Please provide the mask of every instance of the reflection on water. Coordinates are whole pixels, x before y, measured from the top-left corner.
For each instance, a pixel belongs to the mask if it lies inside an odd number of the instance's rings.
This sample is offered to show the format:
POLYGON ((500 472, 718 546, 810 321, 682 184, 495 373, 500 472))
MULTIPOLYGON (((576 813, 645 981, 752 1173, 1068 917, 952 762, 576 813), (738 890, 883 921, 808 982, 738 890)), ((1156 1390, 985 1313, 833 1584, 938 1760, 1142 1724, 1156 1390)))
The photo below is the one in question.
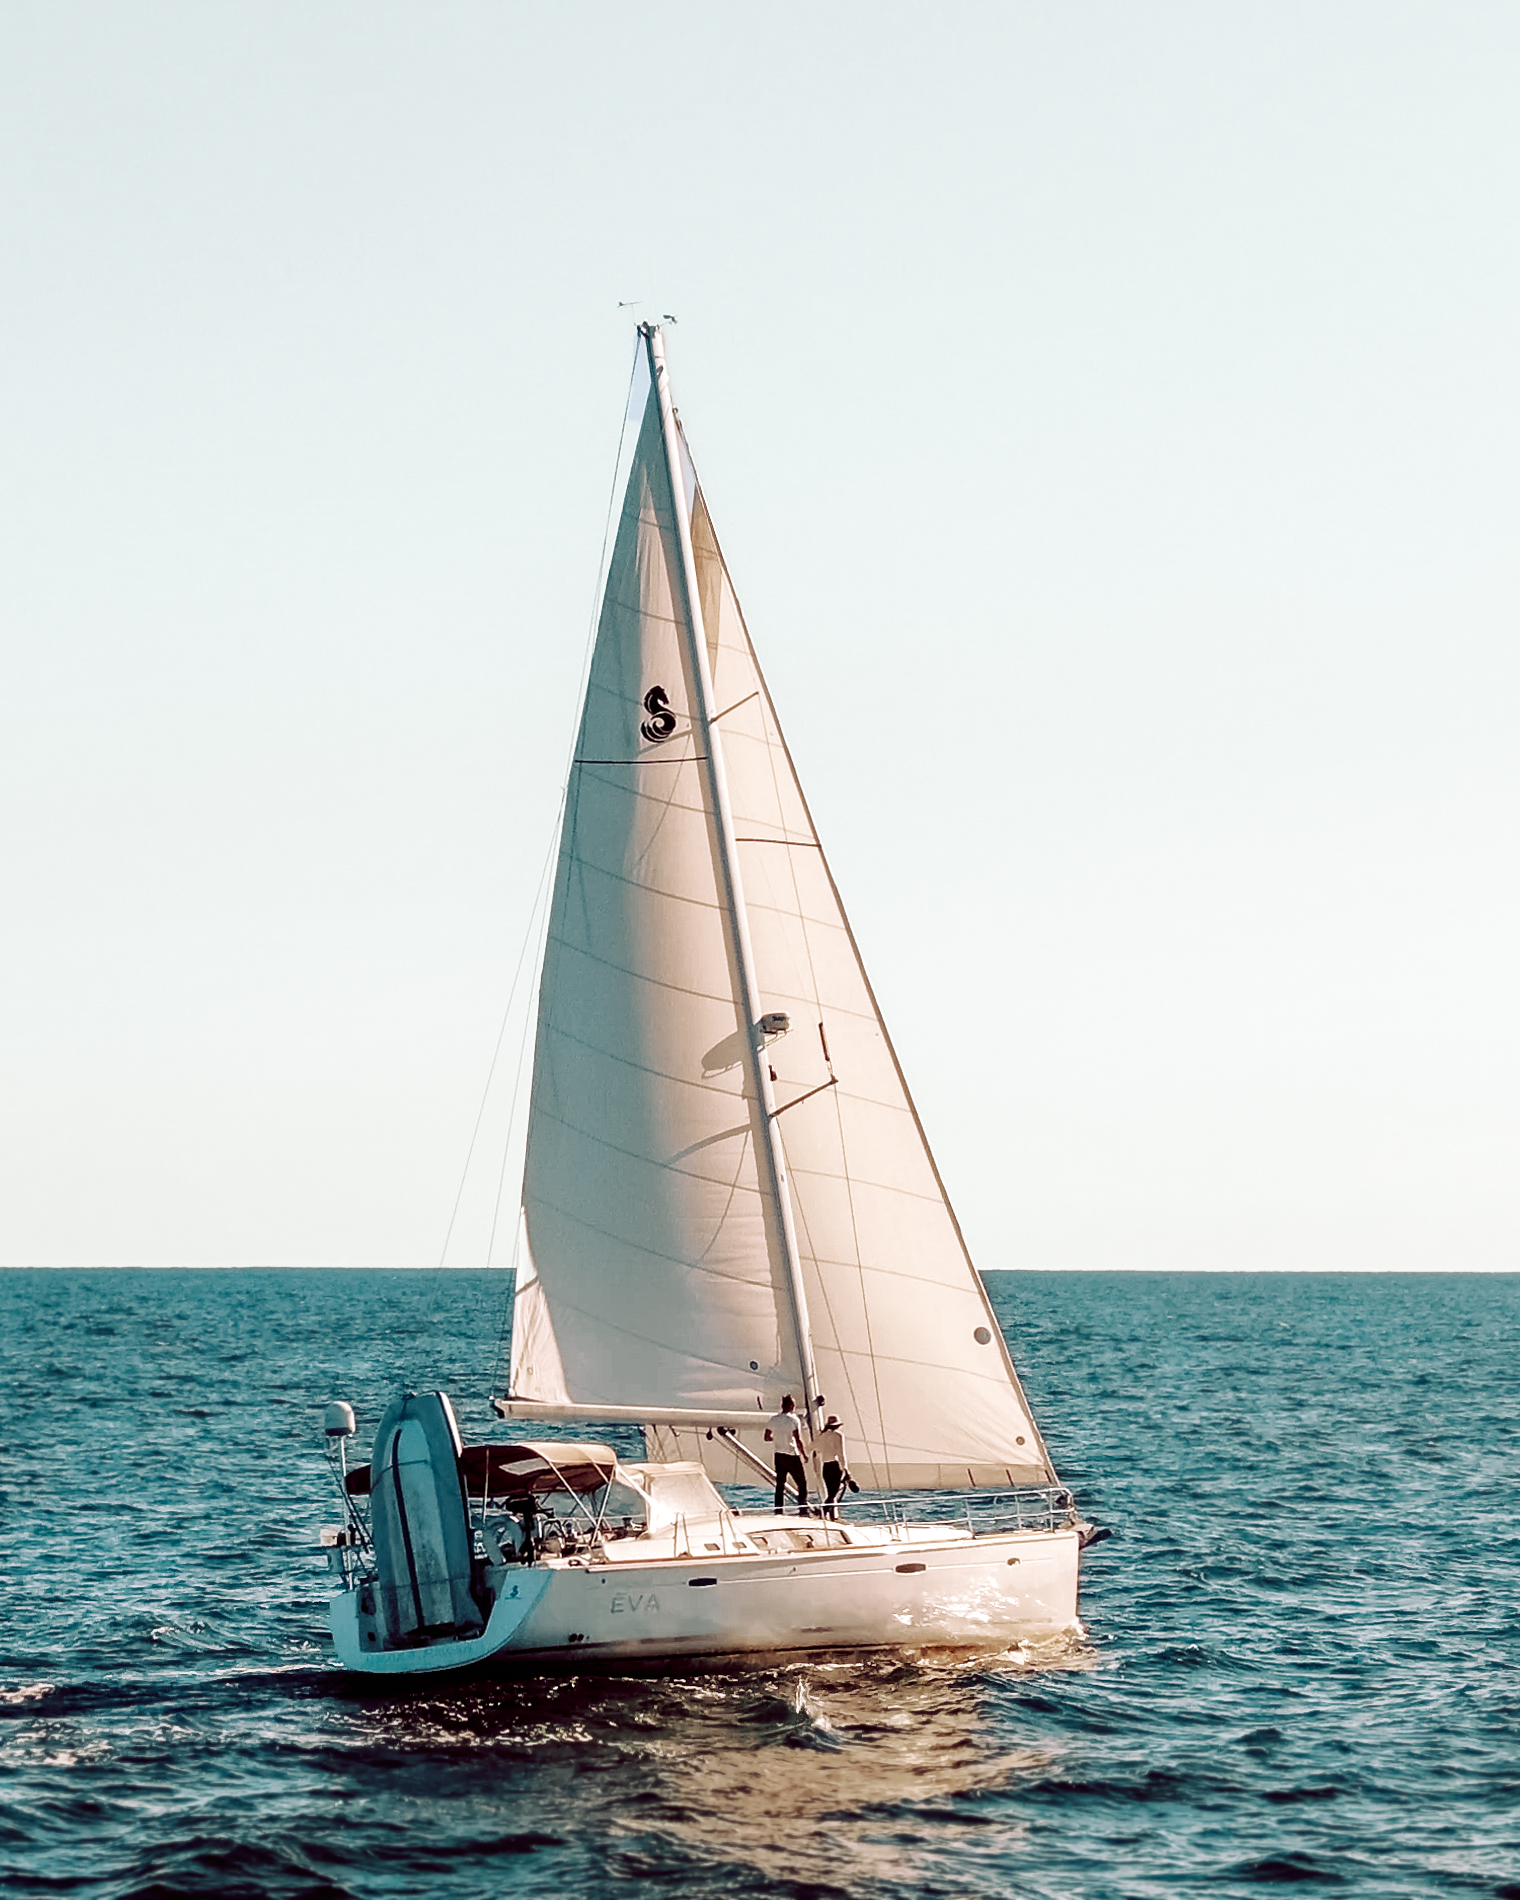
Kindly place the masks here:
POLYGON ((844 1894, 928 1880, 939 1855, 1003 1857, 1017 1849, 1023 1825, 979 1808, 976 1795, 1050 1772, 1055 1754, 1047 1747, 1010 1745, 1007 1719, 992 1721, 988 1705, 1006 1681, 1040 1671, 1090 1667, 1091 1651, 1065 1638, 1034 1653, 1026 1649, 954 1662, 898 1659, 804 1664, 764 1673, 667 1679, 591 1678, 470 1686, 442 1695, 363 1700, 352 1712, 370 1747, 414 1762, 444 1750, 454 1761, 479 1750, 493 1763, 496 1797, 510 1806, 514 1786, 533 1787, 536 1821, 572 1838, 599 1824, 621 1839, 642 1868, 663 1849, 690 1864, 739 1867, 770 1882, 819 1882, 844 1894))
MULTIPOLYGON (((736 1861, 771 1879, 906 1881, 924 1873, 930 1839, 915 1828, 915 1808, 998 1786, 1014 1774, 1042 1765, 1037 1750, 988 1748, 983 1683, 973 1676, 908 1668, 862 1670, 838 1666, 795 1670, 755 1691, 747 1732, 721 1741, 699 1755, 682 1750, 664 1763, 662 1810, 642 1825, 709 1858, 736 1861)), ((1022 1828, 993 1824, 997 1852, 1008 1852, 1022 1828)), ((935 1847, 942 1846, 947 1815, 938 1814, 935 1847)))

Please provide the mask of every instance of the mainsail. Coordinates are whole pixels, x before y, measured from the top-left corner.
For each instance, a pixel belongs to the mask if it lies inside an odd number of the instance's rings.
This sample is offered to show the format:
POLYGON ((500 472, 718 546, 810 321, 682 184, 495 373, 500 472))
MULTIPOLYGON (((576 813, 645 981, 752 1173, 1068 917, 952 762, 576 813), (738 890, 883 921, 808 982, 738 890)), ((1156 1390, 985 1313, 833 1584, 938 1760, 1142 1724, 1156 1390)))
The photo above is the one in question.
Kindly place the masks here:
POLYGON ((760 1425, 786 1390, 844 1419, 852 1473, 867 1488, 1006 1486, 1054 1477, 931 1156, 805 802, 684 442, 673 445, 656 332, 649 341, 651 380, 607 580, 564 817, 539 1000, 508 1402, 647 1419, 652 1455, 700 1457, 715 1477, 747 1476, 714 1428, 760 1425), (750 960, 760 1011, 749 1020, 742 967, 750 960), (718 780, 702 747, 722 748, 718 780))

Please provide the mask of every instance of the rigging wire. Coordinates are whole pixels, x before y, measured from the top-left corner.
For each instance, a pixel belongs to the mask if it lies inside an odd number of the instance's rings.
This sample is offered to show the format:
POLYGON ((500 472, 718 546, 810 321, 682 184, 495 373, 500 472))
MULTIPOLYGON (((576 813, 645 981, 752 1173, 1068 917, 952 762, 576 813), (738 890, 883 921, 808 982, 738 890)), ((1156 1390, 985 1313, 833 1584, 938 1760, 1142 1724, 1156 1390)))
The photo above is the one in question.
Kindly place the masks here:
POLYGON ((444 1266, 462 1201, 507 1029, 529 953, 538 936, 538 917, 558 835, 559 819, 558 814, 541 869, 526 932, 522 943, 469 1144, 460 1181, 440 1253, 438 1267, 444 1266))
MULTIPOLYGON (((525 1011, 510 1102, 506 1139, 504 1144, 491 1225, 485 1256, 486 1268, 492 1265, 506 1177, 518 1121, 524 1068, 529 1038, 530 1019, 525 1011)), ((544 896, 550 861, 546 861, 535 905, 535 918, 544 896)), ((541 941, 546 932, 542 926, 548 923, 545 916, 538 932, 541 941)), ((515 1271, 516 1253, 515 1246, 512 1264, 515 1271)), ((535 967, 540 959, 535 958, 535 967)))

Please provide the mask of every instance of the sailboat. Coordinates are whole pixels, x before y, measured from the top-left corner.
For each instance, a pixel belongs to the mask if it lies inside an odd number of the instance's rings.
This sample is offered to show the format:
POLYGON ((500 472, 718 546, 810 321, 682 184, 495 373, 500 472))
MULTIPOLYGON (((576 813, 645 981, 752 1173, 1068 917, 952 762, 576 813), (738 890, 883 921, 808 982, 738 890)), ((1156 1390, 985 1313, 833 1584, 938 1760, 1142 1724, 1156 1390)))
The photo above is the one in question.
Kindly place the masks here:
POLYGON ((404 1392, 381 1417, 368 1465, 348 1467, 353 1411, 336 1402, 326 1424, 346 1518, 323 1535, 341 1586, 330 1609, 337 1657, 351 1671, 395 1677, 455 1671, 660 1668, 884 1649, 993 1649, 1077 1633, 1079 1552, 1095 1536, 1057 1476, 956 1220, 877 1004, 758 663, 672 398, 660 327, 640 326, 642 401, 571 766, 539 985, 508 1380, 494 1411, 520 1438, 466 1447, 446 1393, 404 1392), (849 1485, 834 1502, 784 1508, 773 1461, 782 1398, 801 1428, 804 1478, 828 1420, 841 1420, 849 1485), (612 1425, 642 1429, 644 1458, 630 1461, 594 1435, 612 1425))

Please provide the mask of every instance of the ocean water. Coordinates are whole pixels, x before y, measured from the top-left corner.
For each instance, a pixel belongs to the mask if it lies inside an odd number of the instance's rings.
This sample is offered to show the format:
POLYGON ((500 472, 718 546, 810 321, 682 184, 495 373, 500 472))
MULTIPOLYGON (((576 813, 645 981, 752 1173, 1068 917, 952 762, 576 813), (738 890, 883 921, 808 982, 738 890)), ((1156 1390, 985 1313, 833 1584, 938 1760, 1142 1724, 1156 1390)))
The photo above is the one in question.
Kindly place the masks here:
POLYGON ((0 1272, 0 1591, 0 1891, 118 1899, 536 1895, 703 1896, 1246 1896, 1283 1884, 1310 1893, 1520 1896, 1520 1540, 1515 1492, 1520 1276, 999 1275, 988 1282, 1057 1461, 1089 1515, 1115 1529, 1083 1571, 1088 1640, 1052 1665, 865 1663, 647 1681, 587 1678, 380 1693, 336 1676, 324 1632, 328 1577, 315 1535, 336 1516, 321 1451, 321 1405, 343 1395, 360 1411, 361 1449, 396 1378, 450 1387, 468 1435, 485 1435, 503 1317, 502 1276, 481 1274, 0 1272))

